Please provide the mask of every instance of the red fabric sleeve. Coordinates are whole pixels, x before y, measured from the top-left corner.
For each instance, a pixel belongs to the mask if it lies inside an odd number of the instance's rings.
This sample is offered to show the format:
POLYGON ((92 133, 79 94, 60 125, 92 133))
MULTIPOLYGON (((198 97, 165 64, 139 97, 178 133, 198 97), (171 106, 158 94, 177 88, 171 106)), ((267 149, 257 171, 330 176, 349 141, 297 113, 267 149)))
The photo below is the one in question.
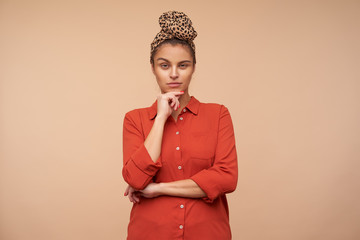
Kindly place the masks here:
POLYGON ((236 189, 238 176, 237 156, 236 149, 234 131, 230 114, 228 110, 225 106, 221 105, 219 120, 217 142, 214 163, 212 167, 202 170, 191 177, 207 195, 203 200, 210 203, 214 201, 219 195, 232 192, 236 189))
POLYGON ((122 174, 124 179, 129 185, 138 190, 142 190, 151 182, 152 178, 162 166, 160 156, 155 163, 151 158, 144 144, 145 137, 141 128, 141 120, 139 115, 133 114, 137 112, 132 111, 126 114, 124 119, 123 130, 123 165, 122 174))

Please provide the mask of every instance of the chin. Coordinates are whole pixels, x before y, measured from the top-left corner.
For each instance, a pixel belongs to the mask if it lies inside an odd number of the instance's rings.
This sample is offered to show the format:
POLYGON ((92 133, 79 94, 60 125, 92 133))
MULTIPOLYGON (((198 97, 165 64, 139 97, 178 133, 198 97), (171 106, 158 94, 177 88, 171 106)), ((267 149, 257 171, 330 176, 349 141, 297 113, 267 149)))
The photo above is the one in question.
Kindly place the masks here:
POLYGON ((166 88, 165 90, 161 90, 162 93, 173 92, 175 92, 184 91, 180 88, 166 88))

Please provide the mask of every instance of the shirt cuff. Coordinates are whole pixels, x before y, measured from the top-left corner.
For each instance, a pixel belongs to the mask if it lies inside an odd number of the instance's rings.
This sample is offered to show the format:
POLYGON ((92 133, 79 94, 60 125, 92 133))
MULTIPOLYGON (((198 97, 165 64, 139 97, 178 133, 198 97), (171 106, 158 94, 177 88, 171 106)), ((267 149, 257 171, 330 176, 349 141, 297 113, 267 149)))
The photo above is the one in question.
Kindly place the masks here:
POLYGON ((126 165, 124 173, 126 177, 127 182, 133 187, 138 190, 145 188, 152 178, 162 166, 161 157, 158 158, 156 162, 153 161, 143 143, 142 145, 131 157, 131 158, 126 165))
POLYGON ((218 196, 217 186, 212 184, 209 184, 209 180, 208 182, 207 179, 208 176, 206 172, 208 170, 204 170, 194 175, 189 179, 191 179, 205 192, 207 196, 202 198, 205 202, 210 203, 212 203, 218 196))
POLYGON ((154 162, 150 156, 144 144, 141 145, 141 146, 134 154, 131 158, 131 162, 140 170, 146 174, 150 176, 153 176, 157 173, 158 169, 162 167, 160 157, 154 162))

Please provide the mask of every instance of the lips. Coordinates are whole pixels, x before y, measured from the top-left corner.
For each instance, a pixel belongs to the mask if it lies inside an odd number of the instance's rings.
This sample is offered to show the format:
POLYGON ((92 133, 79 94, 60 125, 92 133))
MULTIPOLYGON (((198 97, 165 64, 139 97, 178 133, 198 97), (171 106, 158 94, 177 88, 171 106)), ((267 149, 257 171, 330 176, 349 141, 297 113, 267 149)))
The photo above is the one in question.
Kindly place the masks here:
POLYGON ((170 82, 172 83, 168 83, 166 84, 170 87, 176 88, 174 87, 178 87, 183 83, 177 82, 170 82))

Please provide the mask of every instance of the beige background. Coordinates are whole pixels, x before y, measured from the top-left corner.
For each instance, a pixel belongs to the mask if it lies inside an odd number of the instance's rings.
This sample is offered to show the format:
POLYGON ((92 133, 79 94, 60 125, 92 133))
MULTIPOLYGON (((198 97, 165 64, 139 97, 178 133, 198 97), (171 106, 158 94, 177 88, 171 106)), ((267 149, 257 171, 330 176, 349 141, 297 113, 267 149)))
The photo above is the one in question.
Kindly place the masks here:
POLYGON ((230 110, 234 123, 239 161, 239 181, 237 190, 229 196, 233 240, 360 240, 360 170, 360 98, 359 94, 360 86, 360 1, 269 1, 153 1, 52 1, 0 0, 0 147, 0 240, 112 240, 125 239, 131 204, 123 195, 125 184, 121 176, 122 160, 122 125, 124 114, 133 108, 149 106, 153 102, 158 91, 155 79, 150 70, 149 57, 150 44, 159 29, 157 18, 166 10, 179 10, 189 14, 199 35, 196 40, 198 62, 190 93, 203 102, 215 102, 225 104, 230 110))

